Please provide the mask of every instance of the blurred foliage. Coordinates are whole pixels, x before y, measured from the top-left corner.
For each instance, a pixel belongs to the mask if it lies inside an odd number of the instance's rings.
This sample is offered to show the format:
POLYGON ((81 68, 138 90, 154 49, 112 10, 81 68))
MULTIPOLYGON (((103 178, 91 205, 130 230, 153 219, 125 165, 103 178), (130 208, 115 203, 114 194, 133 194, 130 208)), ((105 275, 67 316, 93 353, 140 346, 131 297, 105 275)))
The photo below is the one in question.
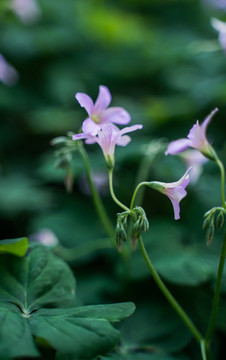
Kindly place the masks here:
MULTIPOLYGON (((119 256, 114 249, 95 249, 92 242, 106 237, 87 188, 82 160, 77 152, 74 156, 72 166, 75 178, 72 194, 65 193, 63 171, 55 168, 54 150, 49 146, 52 137, 64 135, 69 131, 78 132, 86 115, 74 98, 76 92, 86 92, 95 100, 100 84, 108 86, 112 94, 112 106, 124 106, 131 114, 133 123, 141 123, 145 126, 141 132, 132 134, 132 142, 125 148, 116 148, 115 191, 119 198, 128 204, 138 177, 142 180, 177 181, 184 172, 186 167, 179 157, 165 157, 164 151, 168 141, 186 136, 196 119, 202 120, 216 105, 220 110, 208 129, 209 136, 224 163, 226 153, 224 123, 226 112, 226 56, 218 45, 217 34, 210 24, 210 18, 214 16, 226 21, 226 12, 203 1, 193 0, 75 0, 37 0, 41 15, 32 22, 25 22, 13 11, 9 0, 1 0, 0 5, 0 52, 18 72, 19 80, 13 87, 0 83, 0 214, 1 238, 16 238, 35 233, 45 228, 54 232, 63 246, 70 248, 78 246, 77 260, 71 263, 78 285, 78 303, 85 304, 120 301, 135 301, 137 308, 136 314, 121 327, 125 335, 115 352, 97 359, 128 360, 176 360, 199 359, 199 350, 183 326, 148 276, 142 257, 138 250, 130 256, 119 256)), ((161 275, 194 319, 204 330, 208 319, 222 234, 217 235, 210 248, 206 248, 205 235, 201 228, 203 215, 212 206, 219 205, 220 199, 219 173, 214 164, 206 163, 198 183, 188 188, 188 196, 182 201, 180 221, 175 222, 170 201, 162 195, 146 189, 143 204, 150 221, 150 230, 145 239, 149 253, 161 275)), ((224 280, 223 284, 222 309, 218 323, 218 337, 215 342, 215 359, 219 358, 224 345, 226 330, 224 304, 226 289, 224 280)), ((103 156, 96 145, 86 146, 91 160, 93 173, 106 172, 103 156)), ((101 197, 114 226, 118 208, 105 190, 101 197)))

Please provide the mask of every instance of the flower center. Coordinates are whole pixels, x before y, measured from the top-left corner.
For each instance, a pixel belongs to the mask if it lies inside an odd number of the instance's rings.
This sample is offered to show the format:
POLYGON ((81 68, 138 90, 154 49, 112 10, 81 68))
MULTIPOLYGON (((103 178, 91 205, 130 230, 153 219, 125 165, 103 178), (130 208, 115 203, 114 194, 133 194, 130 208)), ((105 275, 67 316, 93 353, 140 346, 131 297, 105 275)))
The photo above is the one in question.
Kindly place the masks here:
POLYGON ((95 114, 94 113, 91 117, 92 120, 96 123, 100 123, 101 121, 101 119, 99 115, 95 114))

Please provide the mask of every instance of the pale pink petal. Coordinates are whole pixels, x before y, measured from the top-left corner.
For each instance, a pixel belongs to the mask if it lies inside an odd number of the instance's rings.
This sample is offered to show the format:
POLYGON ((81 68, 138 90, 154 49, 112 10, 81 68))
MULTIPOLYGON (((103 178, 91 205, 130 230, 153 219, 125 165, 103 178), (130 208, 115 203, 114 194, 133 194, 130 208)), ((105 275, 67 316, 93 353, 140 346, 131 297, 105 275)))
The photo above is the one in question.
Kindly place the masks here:
POLYGON ((124 125, 129 123, 131 119, 130 115, 127 111, 120 107, 111 107, 106 110, 105 109, 103 121, 106 122, 108 122, 124 125))
POLYGON ((89 118, 85 120, 82 125, 82 131, 86 134, 96 135, 98 131, 101 128, 91 119, 89 118))
POLYGON ((125 135, 123 136, 122 136, 118 139, 116 144, 120 146, 126 146, 131 140, 130 136, 125 135))
POLYGON ((218 108, 215 108, 207 117, 204 121, 201 126, 203 130, 204 134, 206 131, 206 129, 213 116, 217 113, 215 112, 218 112, 218 108))
POLYGON ((91 116, 93 111, 94 106, 93 101, 87 94, 83 93, 76 93, 75 97, 79 103, 82 108, 83 106, 86 110, 89 116, 91 116))
POLYGON ((181 152, 185 150, 190 146, 191 146, 191 141, 189 139, 183 138, 178 140, 170 142, 167 149, 165 153, 165 155, 171 154, 173 155, 181 152))
POLYGON ((124 129, 120 130, 120 134, 122 135, 126 133, 132 132, 139 129, 142 129, 143 125, 139 124, 135 124, 137 125, 128 126, 130 127, 125 127, 124 129))
POLYGON ((177 201, 170 198, 171 201, 173 206, 174 212, 174 219, 176 220, 180 219, 180 207, 178 202, 177 201))
POLYGON ((99 88, 99 93, 97 99, 95 103, 94 108, 95 114, 97 111, 97 113, 101 112, 106 109, 109 105, 111 101, 111 95, 109 89, 106 87, 101 85, 99 88))

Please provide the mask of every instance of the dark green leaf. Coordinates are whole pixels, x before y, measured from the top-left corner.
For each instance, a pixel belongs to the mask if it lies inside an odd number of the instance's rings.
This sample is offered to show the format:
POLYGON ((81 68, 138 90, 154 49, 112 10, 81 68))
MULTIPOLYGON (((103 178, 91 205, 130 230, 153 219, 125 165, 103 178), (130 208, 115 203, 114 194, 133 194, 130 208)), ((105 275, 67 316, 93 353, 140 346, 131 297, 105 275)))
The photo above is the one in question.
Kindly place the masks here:
POLYGON ((16 258, 11 256, 3 255, 1 259, 0 268, 1 277, 0 278, 0 300, 9 301, 18 305, 24 312, 29 314, 32 311, 41 307, 67 306, 74 299, 75 287, 74 278, 72 272, 65 262, 55 256, 44 246, 34 246, 25 258, 16 258))
POLYGON ((39 337, 43 337, 56 349, 63 353, 73 354, 76 359, 81 358, 89 358, 102 353, 105 353, 114 347, 118 340, 119 332, 112 327, 109 321, 118 321, 130 315, 134 310, 134 305, 130 303, 124 303, 126 304, 121 304, 89 306, 81 308, 69 309, 43 309, 38 311, 31 316, 30 321, 32 332, 39 337))
POLYGON ((39 353, 35 345, 30 329, 28 321, 21 312, 15 305, 6 303, 0 303, 0 359, 7 359, 20 356, 38 356, 39 353))

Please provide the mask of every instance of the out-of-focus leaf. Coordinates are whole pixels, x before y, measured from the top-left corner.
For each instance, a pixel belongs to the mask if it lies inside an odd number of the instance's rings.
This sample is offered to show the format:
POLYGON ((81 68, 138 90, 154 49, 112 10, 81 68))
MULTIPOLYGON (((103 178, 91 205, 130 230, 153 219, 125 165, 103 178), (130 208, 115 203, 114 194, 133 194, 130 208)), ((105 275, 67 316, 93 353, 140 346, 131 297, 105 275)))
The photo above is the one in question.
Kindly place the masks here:
POLYGON ((10 239, 4 240, 0 240, 0 254, 3 253, 10 253, 14 255, 22 257, 23 256, 26 254, 28 247, 28 240, 25 236, 24 238, 10 239))

